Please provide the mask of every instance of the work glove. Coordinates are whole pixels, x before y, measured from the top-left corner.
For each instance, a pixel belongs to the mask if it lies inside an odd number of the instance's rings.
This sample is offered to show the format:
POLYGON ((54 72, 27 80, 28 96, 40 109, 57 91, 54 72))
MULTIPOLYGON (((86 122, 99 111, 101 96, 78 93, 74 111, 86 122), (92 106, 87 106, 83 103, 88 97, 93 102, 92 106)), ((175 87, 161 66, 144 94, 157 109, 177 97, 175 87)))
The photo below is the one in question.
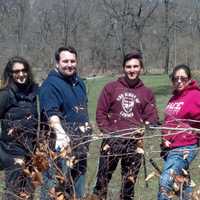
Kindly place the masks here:
POLYGON ((55 149, 58 151, 62 151, 62 150, 70 145, 70 139, 68 135, 67 136, 65 132, 64 134, 62 133, 58 133, 60 134, 56 134, 56 140, 55 149))
POLYGON ((61 151, 67 147, 70 146, 70 138, 66 133, 62 127, 63 126, 59 125, 55 127, 54 126, 54 130, 56 134, 56 140, 55 147, 56 151, 61 151))

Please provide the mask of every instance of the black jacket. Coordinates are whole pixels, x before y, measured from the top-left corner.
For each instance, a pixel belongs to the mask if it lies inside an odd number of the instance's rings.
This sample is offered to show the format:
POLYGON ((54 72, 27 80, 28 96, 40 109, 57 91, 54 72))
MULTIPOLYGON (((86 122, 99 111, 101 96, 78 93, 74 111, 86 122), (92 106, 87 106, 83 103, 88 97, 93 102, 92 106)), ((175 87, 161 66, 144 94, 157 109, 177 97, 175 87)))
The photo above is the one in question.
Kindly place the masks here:
POLYGON ((30 85, 25 88, 20 88, 13 84, 11 87, 4 89, 0 91, 0 115, 1 125, 0 148, 0 162, 4 153, 11 155, 19 155, 23 156, 30 153, 33 149, 35 144, 36 139, 37 117, 36 97, 38 86, 35 84, 30 85))

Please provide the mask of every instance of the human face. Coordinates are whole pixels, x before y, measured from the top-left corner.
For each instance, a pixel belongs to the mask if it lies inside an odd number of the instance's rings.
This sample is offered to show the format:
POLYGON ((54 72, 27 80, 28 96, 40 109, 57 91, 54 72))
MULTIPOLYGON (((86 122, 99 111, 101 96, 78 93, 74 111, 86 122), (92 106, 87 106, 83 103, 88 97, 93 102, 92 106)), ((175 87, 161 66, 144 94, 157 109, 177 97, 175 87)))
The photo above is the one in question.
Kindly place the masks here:
POLYGON ((72 76, 76 71, 77 63, 77 59, 75 54, 71 53, 68 51, 62 51, 60 54, 60 58, 57 64, 58 70, 65 76, 72 76))
POLYGON ((187 74, 186 74, 185 70, 181 69, 178 69, 180 70, 177 70, 172 80, 173 86, 176 91, 181 91, 185 89, 188 85, 190 83, 190 79, 189 79, 187 74))
POLYGON ((21 84, 25 84, 28 78, 28 74, 27 71, 22 63, 21 63, 15 62, 17 63, 14 63, 12 70, 12 75, 14 82, 21 84))
POLYGON ((137 59, 133 58, 129 60, 125 63, 124 70, 124 74, 129 78, 127 79, 133 80, 137 79, 139 76, 142 70, 142 66, 141 68, 140 61, 137 59))

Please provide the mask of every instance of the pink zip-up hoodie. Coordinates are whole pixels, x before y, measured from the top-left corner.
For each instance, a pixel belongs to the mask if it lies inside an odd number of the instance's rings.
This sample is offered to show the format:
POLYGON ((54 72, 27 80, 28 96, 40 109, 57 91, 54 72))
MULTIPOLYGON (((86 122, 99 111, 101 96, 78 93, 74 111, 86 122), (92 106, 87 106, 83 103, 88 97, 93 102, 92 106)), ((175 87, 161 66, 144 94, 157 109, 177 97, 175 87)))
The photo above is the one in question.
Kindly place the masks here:
MULTIPOLYGON (((167 106, 165 110, 165 116, 164 120, 163 127, 176 128, 200 128, 200 89, 196 81, 192 80, 188 86, 184 90, 180 92, 174 91, 173 95, 169 101, 167 106)), ((193 145, 198 143, 198 136, 196 132, 191 130, 164 130, 162 131, 163 135, 163 142, 170 145, 167 145, 171 148, 179 147, 184 146, 193 145)))

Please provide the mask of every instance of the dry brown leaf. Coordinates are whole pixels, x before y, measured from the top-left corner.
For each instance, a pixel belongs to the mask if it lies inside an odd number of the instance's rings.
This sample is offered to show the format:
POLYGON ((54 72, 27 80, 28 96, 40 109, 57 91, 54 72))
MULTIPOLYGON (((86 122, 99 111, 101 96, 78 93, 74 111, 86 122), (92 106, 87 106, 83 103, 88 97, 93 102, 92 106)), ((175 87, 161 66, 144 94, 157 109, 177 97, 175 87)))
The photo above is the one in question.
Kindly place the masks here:
POLYGON ((189 176, 188 171, 182 168, 182 173, 183 171, 184 176, 189 176))
POLYGON ((42 184, 37 181, 32 181, 32 184, 35 189, 40 186, 42 186, 40 185, 42 184))
POLYGON ((56 180, 57 178, 59 182, 62 183, 64 182, 65 178, 62 176, 58 175, 54 176, 56 177, 56 180))
POLYGON ((13 128, 9 129, 9 130, 7 134, 10 136, 12 136, 15 129, 13 128))
POLYGON ((26 176, 31 176, 31 173, 29 169, 28 168, 24 168, 23 171, 26 176))
POLYGON ((71 168, 75 167, 74 166, 73 160, 67 160, 66 163, 67 166, 71 168))
POLYGON ((34 170, 32 173, 32 180, 41 184, 43 183, 43 177, 41 172, 39 172, 35 167, 34 170))
POLYGON ((151 172, 146 178, 145 181, 149 181, 151 178, 155 177, 155 172, 151 172))
POLYGON ((66 151, 67 155, 70 155, 72 151, 71 147, 68 145, 66 148, 67 153, 66 151))
POLYGON ((60 152, 59 157, 64 158, 69 157, 71 152, 71 148, 70 147, 66 147, 68 148, 65 148, 60 152))
POLYGON ((61 192, 57 192, 56 195, 56 200, 65 200, 65 197, 63 193, 61 192))
POLYGON ((200 200, 200 188, 199 187, 195 189, 194 190, 192 193, 192 200, 200 200))
POLYGON ((180 184, 179 184, 176 182, 174 182, 173 185, 173 189, 176 193, 177 192, 180 190, 180 184))
POLYGON ((196 184, 192 179, 190 185, 191 187, 195 187, 196 185, 196 184))
POLYGON ((85 200, 100 200, 100 199, 97 195, 93 194, 87 194, 87 197, 86 195, 85 200))
POLYGON ((50 150, 49 151, 49 155, 52 160, 53 160, 57 159, 58 155, 54 152, 50 150))
POLYGON ((137 147, 139 147, 143 149, 144 147, 144 140, 140 139, 142 140, 138 140, 137 143, 137 147))
POLYGON ((66 162, 66 165, 71 168, 75 167, 74 166, 78 161, 79 160, 75 159, 75 156, 70 157, 66 162))
POLYGON ((133 183, 135 183, 135 180, 133 176, 128 176, 128 180, 129 180, 133 183))
POLYGON ((71 200, 78 200, 75 196, 71 198, 69 199, 71 200))
POLYGON ((175 177, 175 181, 178 183, 182 183, 183 184, 186 180, 186 178, 184 176, 180 175, 176 175, 175 177))
POLYGON ((48 193, 50 197, 50 198, 54 198, 55 200, 56 196, 55 188, 53 187, 54 188, 50 188, 48 192, 48 193))
POLYGON ((184 150, 186 151, 183 151, 183 158, 185 161, 188 157, 190 152, 188 150, 184 150))
POLYGON ((137 147, 136 152, 139 154, 144 154, 144 149, 139 147, 137 147))
POLYGON ((110 147, 107 143, 105 146, 104 144, 103 151, 107 151, 110 147))
POLYGON ((49 168, 49 164, 47 155, 43 153, 39 153, 35 155, 33 155, 33 160, 32 158, 33 162, 33 166, 35 166, 38 170, 42 172, 47 170, 49 168))
POLYGON ((29 198, 30 195, 25 192, 20 192, 19 197, 25 199, 25 200, 29 198))

